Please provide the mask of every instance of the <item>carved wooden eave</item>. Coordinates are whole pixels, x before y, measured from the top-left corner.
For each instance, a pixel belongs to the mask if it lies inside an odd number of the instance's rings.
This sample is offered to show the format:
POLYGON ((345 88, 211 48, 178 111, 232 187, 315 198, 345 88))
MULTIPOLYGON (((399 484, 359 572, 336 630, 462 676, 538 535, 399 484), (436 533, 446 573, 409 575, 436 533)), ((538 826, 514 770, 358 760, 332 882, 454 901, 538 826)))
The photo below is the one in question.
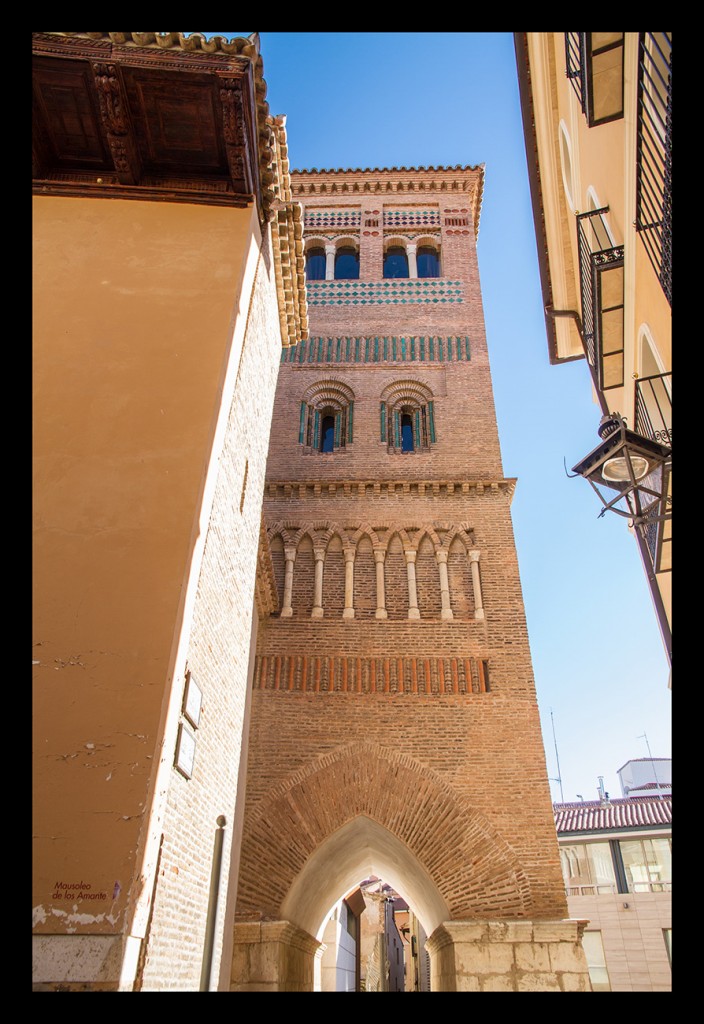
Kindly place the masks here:
POLYGON ((328 169, 292 170, 291 177, 293 195, 303 198, 308 196, 323 197, 329 200, 362 198, 366 196, 393 196, 405 205, 417 195, 421 201, 430 193, 453 198, 461 195, 470 203, 475 227, 475 235, 478 235, 483 192, 485 164, 473 166, 402 168, 328 169))
POLYGON ((279 601, 274 572, 269 538, 263 520, 260 527, 259 547, 257 557, 257 570, 255 582, 255 605, 260 619, 265 618, 279 611, 279 601))
POLYGON ((147 200, 242 207, 256 203, 262 221, 267 220, 276 195, 271 168, 271 129, 257 36, 231 39, 174 33, 53 33, 33 33, 33 188, 37 194, 147 200))
POLYGON ((324 480, 312 478, 304 480, 267 480, 265 486, 265 497, 270 499, 291 498, 306 498, 374 495, 399 498, 462 495, 491 496, 502 495, 512 501, 518 478, 507 478, 487 480, 429 480, 397 479, 377 480, 355 479, 336 479, 324 480))
POLYGON ((273 179, 272 186, 277 196, 271 204, 270 213, 275 275, 282 341, 283 347, 289 347, 308 337, 307 297, 305 279, 305 262, 303 242, 303 213, 301 205, 292 199, 286 130, 284 115, 268 119, 271 132, 273 158, 271 164, 273 179))

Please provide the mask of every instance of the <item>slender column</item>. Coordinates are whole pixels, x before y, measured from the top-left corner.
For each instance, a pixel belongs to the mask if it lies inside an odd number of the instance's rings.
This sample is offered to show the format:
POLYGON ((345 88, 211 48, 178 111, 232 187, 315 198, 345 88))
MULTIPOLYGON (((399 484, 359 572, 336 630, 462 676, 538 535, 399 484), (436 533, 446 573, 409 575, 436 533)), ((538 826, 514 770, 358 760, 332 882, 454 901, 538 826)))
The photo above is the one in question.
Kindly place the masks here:
POLYGON ((472 550, 469 553, 475 604, 475 611, 474 616, 475 620, 484 620, 485 616, 482 600, 481 582, 479 568, 480 550, 472 550))
POLYGON ((404 551, 406 561, 408 584, 409 603, 408 616, 409 619, 420 619, 420 614, 417 602, 417 597, 415 567, 416 551, 404 551))
POLYGON ((296 549, 292 547, 285 547, 285 575, 283 601, 283 606, 281 612, 281 617, 292 617, 292 595, 293 573, 294 565, 296 558, 296 549))
POLYGON ((323 576, 324 563, 325 553, 324 549, 314 548, 315 568, 314 593, 314 605, 311 615, 312 618, 323 618, 322 598, 323 576))
POLYGON ((344 550, 345 566, 345 606, 343 612, 343 618, 354 618, 353 595, 354 567, 354 562, 355 554, 354 550, 344 550))
POLYGON ((409 269, 409 278, 418 278, 416 253, 417 251, 417 243, 413 242, 408 242, 406 245, 406 251, 408 259, 409 269))
POLYGON ((450 604, 450 599, 448 573, 447 566, 448 550, 436 550, 436 558, 438 565, 440 580, 441 608, 441 618, 449 620, 453 619, 453 613, 450 604))
POLYGON ((384 570, 385 552, 381 550, 374 550, 374 555, 376 566, 376 589, 377 605, 375 615, 376 619, 386 619, 388 614, 385 608, 385 585, 384 570))
POLYGON ((334 243, 327 243, 325 247, 326 259, 326 271, 325 280, 334 280, 334 267, 336 247, 334 243))

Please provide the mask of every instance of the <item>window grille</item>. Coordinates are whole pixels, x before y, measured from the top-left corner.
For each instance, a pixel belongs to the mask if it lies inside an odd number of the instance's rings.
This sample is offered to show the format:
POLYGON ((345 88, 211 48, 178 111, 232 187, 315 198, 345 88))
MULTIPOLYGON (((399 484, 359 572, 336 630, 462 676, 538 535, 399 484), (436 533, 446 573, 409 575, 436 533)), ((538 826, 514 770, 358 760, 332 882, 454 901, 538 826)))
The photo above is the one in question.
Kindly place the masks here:
POLYGON ((639 46, 637 173, 636 182, 636 227, 668 301, 672 306, 672 46, 670 33, 640 33, 639 46))

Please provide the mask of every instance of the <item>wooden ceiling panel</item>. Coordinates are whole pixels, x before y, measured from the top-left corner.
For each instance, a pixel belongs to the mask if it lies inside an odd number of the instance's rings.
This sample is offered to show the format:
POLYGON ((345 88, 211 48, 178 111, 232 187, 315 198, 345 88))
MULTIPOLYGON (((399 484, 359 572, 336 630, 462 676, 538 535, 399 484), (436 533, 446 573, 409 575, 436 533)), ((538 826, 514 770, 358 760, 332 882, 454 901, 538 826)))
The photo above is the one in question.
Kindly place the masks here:
POLYGON ((43 136, 45 160, 61 168, 107 169, 111 164, 100 123, 100 116, 94 96, 93 76, 89 64, 63 61, 36 66, 34 77, 33 112, 35 133, 43 136))
POLYGON ((34 189, 42 194, 87 195, 245 206, 262 198, 253 62, 240 56, 191 54, 179 49, 108 44, 104 40, 39 33, 34 35, 33 82, 33 127, 34 189))

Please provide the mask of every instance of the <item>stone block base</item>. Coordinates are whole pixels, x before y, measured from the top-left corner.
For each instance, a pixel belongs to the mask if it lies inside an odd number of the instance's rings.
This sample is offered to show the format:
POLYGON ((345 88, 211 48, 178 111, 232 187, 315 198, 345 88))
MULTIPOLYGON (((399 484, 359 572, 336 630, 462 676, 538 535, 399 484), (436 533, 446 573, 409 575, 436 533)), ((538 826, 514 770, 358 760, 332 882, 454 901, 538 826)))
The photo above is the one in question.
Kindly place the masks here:
POLYGON ((313 936, 287 921, 238 923, 234 927, 234 944, 230 991, 257 991, 310 992, 314 991, 314 969, 315 957, 323 947, 313 936))
POLYGON ((591 991, 591 985, 581 937, 587 922, 575 920, 545 921, 473 921, 448 921, 438 927, 429 938, 426 945, 431 959, 431 991, 556 991, 591 991))

